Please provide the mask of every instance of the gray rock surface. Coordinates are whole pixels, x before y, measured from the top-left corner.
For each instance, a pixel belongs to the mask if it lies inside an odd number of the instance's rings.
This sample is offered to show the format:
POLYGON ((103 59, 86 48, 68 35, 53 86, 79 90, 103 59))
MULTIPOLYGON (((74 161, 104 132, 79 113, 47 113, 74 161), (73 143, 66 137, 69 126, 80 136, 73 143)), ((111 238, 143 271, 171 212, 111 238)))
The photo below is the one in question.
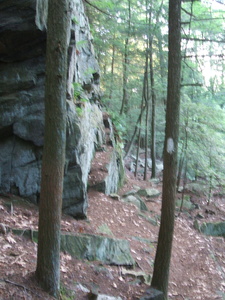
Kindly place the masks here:
POLYGON ((199 228, 200 232, 201 232, 206 235, 213 236, 217 236, 224 237, 225 239, 225 222, 212 223, 208 222, 209 223, 203 223, 199 228))
MULTIPOLYGON (((42 157, 44 126, 44 85, 45 81, 46 15, 46 0, 1 0, 0 5, 0 144, 0 192, 17 194, 28 198, 34 202, 38 202, 40 190, 40 181, 42 157)), ((76 217, 85 217, 87 205, 87 184, 91 163, 97 146, 101 147, 105 140, 102 113, 96 99, 99 99, 99 67, 95 57, 88 20, 84 12, 83 1, 79 0, 71 0, 71 32, 68 43, 69 47, 67 93, 67 135, 66 158, 63 203, 63 210, 67 213, 76 217), (81 105, 74 98, 74 82, 78 83, 82 91, 82 96, 89 101, 81 105)), ((109 161, 109 176, 107 180, 116 182, 117 171, 109 161)), ((115 189, 106 192, 115 192, 115 189)))
POLYGON ((141 198, 136 195, 129 195, 127 196, 122 198, 121 200, 125 202, 133 204, 139 208, 140 210, 144 211, 148 211, 148 209, 145 203, 141 198))
POLYGON ((147 189, 142 189, 138 190, 137 194, 141 196, 149 198, 153 198, 158 197, 161 193, 160 191, 154 188, 145 188, 147 189))
POLYGON ((129 243, 125 240, 114 239, 101 236, 93 235, 71 235, 67 234, 61 236, 61 250, 67 252, 73 256, 79 259, 87 259, 91 261, 97 260, 101 261, 106 264, 121 265, 127 265, 131 266, 135 263, 130 253, 129 243))
POLYGON ((122 298, 121 297, 117 297, 105 295, 104 294, 101 294, 97 295, 97 296, 96 300, 122 300, 122 298))
POLYGON ((145 293, 140 299, 141 300, 163 300, 165 299, 163 294, 162 292, 151 287, 147 289, 145 293))
MULTIPOLYGON (((98 235, 80 234, 82 235, 63 233, 61 235, 61 251, 64 251, 70 254, 70 255, 79 259, 86 259, 92 261, 98 260, 105 264, 119 265, 124 266, 134 266, 135 262, 131 255, 130 250, 129 242, 126 240, 110 238, 98 235)), ((38 241, 38 231, 27 230, 21 229, 12 229, 12 233, 19 235, 23 235, 31 239, 36 242, 38 241)))

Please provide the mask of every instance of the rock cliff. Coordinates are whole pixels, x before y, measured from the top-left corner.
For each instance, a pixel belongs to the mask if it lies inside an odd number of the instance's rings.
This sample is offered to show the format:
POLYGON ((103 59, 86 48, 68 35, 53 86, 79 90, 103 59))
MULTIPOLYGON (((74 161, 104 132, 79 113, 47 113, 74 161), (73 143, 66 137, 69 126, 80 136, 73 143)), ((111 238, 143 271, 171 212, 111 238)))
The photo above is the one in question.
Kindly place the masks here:
MULTIPOLYGON (((47 0, 1 0, 0 5, 0 192, 17 194, 28 198, 34 202, 38 202, 40 191, 40 181, 42 157, 44 126, 44 94, 45 72, 45 56, 47 0)), ((75 217, 86 217, 88 176, 96 149, 100 149, 105 142, 105 130, 101 108, 98 102, 99 96, 99 67, 95 58, 88 20, 85 14, 82 0, 70 0, 71 12, 71 33, 68 52, 69 56, 68 65, 67 99, 67 138, 63 204, 63 211, 75 217)), ((117 172, 121 171, 121 163, 118 159, 118 154, 113 146, 115 155, 111 155, 110 167, 108 171, 117 172)), ((111 183, 107 183, 106 193, 115 192, 120 179, 119 175, 111 183)))

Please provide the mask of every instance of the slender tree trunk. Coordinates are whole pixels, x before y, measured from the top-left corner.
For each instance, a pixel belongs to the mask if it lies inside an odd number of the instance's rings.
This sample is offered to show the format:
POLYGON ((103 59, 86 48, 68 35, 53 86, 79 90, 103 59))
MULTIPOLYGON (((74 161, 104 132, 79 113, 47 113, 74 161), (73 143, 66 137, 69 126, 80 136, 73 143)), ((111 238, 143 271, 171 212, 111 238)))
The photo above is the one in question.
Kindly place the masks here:
POLYGON ((187 160, 186 158, 185 165, 184 174, 183 183, 182 198, 180 208, 180 213, 183 209, 183 205, 184 201, 185 192, 187 181, 187 160))
POLYGON ((120 114, 126 113, 128 108, 128 99, 127 88, 128 76, 127 72, 128 62, 128 44, 129 40, 130 39, 126 38, 125 43, 124 59, 123 74, 123 94, 122 105, 120 110, 120 114))
POLYGON ((207 205, 209 205, 211 200, 212 195, 213 183, 213 177, 211 173, 212 171, 211 172, 212 164, 212 158, 211 154, 212 150, 210 147, 209 160, 209 167, 210 171, 209 182, 209 187, 208 196, 207 205))
MULTIPOLYGON (((134 176, 137 177, 138 169, 138 162, 139 158, 140 146, 141 132, 141 128, 140 126, 139 128, 138 133, 137 148, 136 154, 135 167, 134 176)), ((141 127, 141 122, 140 120, 140 125, 141 127)))
POLYGON ((155 178, 156 176, 156 158, 155 149, 156 145, 155 124, 155 119, 156 101, 155 90, 154 79, 153 60, 152 37, 150 40, 149 46, 150 52, 150 72, 151 90, 152 107, 151 124, 151 153, 152 167, 152 171, 151 178, 155 178))
POLYGON ((112 55, 111 66, 111 77, 110 90, 109 99, 112 99, 112 96, 114 84, 114 70, 115 54, 115 34, 114 32, 113 41, 112 55))
POLYGON ((148 145, 149 139, 148 141, 149 133, 149 117, 150 111, 149 113, 150 107, 149 103, 150 101, 149 93, 149 89, 148 70, 148 63, 149 59, 148 54, 148 49, 146 49, 146 58, 145 77, 145 93, 144 93, 146 109, 145 130, 145 159, 144 176, 143 180, 147 180, 148 159, 148 145))
MULTIPOLYGON (((138 163, 140 148, 141 133, 142 117, 142 112, 140 115, 140 122, 139 122, 140 124, 138 132, 137 150, 136 153, 136 162, 134 175, 135 177, 137 176, 138 168, 138 163)), ((141 105, 141 112, 145 111, 144 110, 143 108, 146 107, 146 102, 144 105, 145 96, 146 82, 146 78, 147 74, 146 71, 146 67, 145 65, 145 70, 143 82, 142 100, 141 105)))
POLYGON ((144 174, 144 178, 142 179, 147 180, 148 161, 148 153, 149 137, 149 109, 150 107, 148 102, 147 106, 146 115, 145 133, 145 161, 144 174))
POLYGON ((144 106, 141 110, 141 111, 137 120, 136 123, 133 135, 132 136, 131 140, 127 148, 126 152, 124 156, 124 159, 128 156, 134 143, 135 137, 137 133, 139 124, 141 123, 143 113, 144 113, 146 106, 144 106))
POLYGON ((129 15, 128 22, 128 32, 127 37, 125 40, 124 58, 123 75, 123 96, 122 103, 120 111, 120 114, 127 113, 128 109, 128 95, 127 91, 128 75, 129 56, 129 42, 131 26, 131 2, 132 1, 128 0, 128 11, 129 15))
POLYGON ((41 194, 40 198, 39 217, 38 250, 36 275, 42 287, 52 295, 57 297, 59 293, 60 279, 60 239, 61 233, 60 229, 62 200, 65 153, 66 135, 66 93, 67 71, 67 49, 69 21, 69 12, 67 0, 49 0, 49 6, 47 34, 46 80, 45 99, 45 125, 44 148, 42 164, 41 194))
POLYGON ((181 0, 169 0, 169 54, 167 99, 166 124, 164 150, 164 162, 163 183, 162 206, 161 220, 157 248, 151 285, 157 289, 162 291, 164 295, 164 299, 167 299, 169 275, 170 263, 171 256, 174 227, 175 200, 176 196, 176 183, 177 161, 178 136, 179 132, 180 93, 180 79, 181 57, 180 44, 181 38, 181 34, 180 30, 181 26, 181 0))
MULTIPOLYGON (((161 80, 163 84, 164 79, 166 76, 166 70, 165 55, 163 51, 163 40, 161 31, 161 27, 159 26, 157 26, 157 31, 156 35, 158 48, 159 52, 159 56, 160 70, 161 80)), ((158 13, 156 19, 156 23, 160 24, 160 18, 161 14, 158 13)), ((162 0, 159 11, 161 12, 162 10, 163 4, 163 0, 162 0)))
POLYGON ((182 174, 183 166, 185 159, 187 160, 187 156, 188 140, 188 130, 187 130, 189 122, 189 110, 187 113, 187 118, 185 124, 185 138, 183 142, 182 149, 180 154, 180 158, 179 162, 178 167, 177 184, 176 182, 177 187, 177 191, 178 191, 180 184, 182 174))

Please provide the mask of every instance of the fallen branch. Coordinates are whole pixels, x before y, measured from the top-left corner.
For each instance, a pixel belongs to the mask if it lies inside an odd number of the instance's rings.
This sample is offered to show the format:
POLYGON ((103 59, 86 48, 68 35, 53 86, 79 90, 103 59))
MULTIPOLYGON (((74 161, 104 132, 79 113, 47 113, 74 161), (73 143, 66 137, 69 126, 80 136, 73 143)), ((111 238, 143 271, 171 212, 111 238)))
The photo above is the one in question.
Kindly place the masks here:
POLYGON ((5 279, 0 279, 0 281, 4 281, 5 282, 16 286, 24 289, 25 290, 26 290, 36 295, 37 297, 42 298, 41 296, 32 290, 28 288, 21 284, 19 284, 15 282, 5 279))

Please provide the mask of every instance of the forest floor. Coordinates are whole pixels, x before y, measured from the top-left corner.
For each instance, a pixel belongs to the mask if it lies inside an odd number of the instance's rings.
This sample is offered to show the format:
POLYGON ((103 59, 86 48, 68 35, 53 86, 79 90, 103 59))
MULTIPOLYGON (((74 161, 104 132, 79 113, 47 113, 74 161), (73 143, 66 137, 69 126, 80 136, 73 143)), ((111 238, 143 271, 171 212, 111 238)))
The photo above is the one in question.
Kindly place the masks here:
MULTIPOLYGON (((169 287, 169 299, 184 300, 202 300, 225 299, 225 249, 224 238, 204 236, 193 227, 195 218, 200 214, 202 218, 201 222, 218 221, 225 221, 225 199, 218 196, 208 207, 204 196, 193 196, 192 201, 198 204, 198 208, 191 211, 176 212, 175 227, 169 287)), ((11 195, 0 197, 0 223, 5 224, 0 229, 0 300, 15 299, 53 299, 44 292, 38 285, 35 279, 37 244, 30 239, 15 235, 10 231, 4 233, 4 226, 11 228, 17 228, 37 230, 38 222, 38 207, 25 201, 20 201, 16 204, 19 197, 11 195)), ((79 221, 69 216, 63 215, 62 220, 62 230, 68 232, 99 234, 99 227, 107 225, 111 231, 114 238, 125 239, 129 241, 132 255, 136 262, 135 271, 152 274, 159 227, 159 221, 155 226, 139 215, 137 207, 112 198, 96 191, 90 190, 89 195, 88 219, 79 221)), ((130 300, 139 299, 144 293, 148 286, 144 283, 141 277, 137 278, 124 273, 125 268, 120 266, 106 265, 96 261, 77 260, 66 253, 61 253, 61 300, 78 299, 90 299, 90 292, 94 292, 119 297, 124 300, 130 300)), ((126 181, 123 187, 119 192, 120 196, 138 186, 139 188, 153 187, 161 190, 162 186, 161 182, 157 184, 149 181, 143 181, 141 177, 137 179, 127 170, 126 181)), ((159 220, 161 206, 161 196, 146 202, 149 216, 155 220, 159 220)))

